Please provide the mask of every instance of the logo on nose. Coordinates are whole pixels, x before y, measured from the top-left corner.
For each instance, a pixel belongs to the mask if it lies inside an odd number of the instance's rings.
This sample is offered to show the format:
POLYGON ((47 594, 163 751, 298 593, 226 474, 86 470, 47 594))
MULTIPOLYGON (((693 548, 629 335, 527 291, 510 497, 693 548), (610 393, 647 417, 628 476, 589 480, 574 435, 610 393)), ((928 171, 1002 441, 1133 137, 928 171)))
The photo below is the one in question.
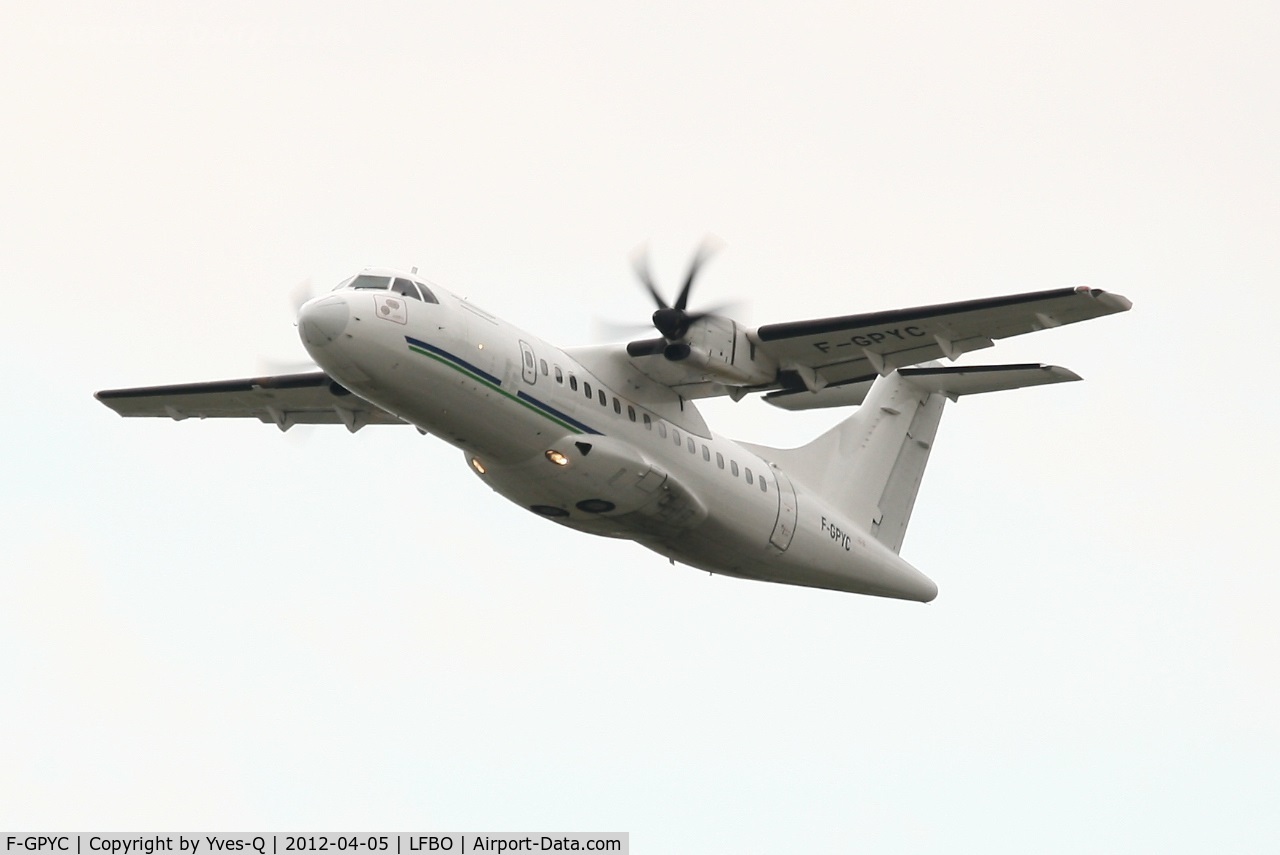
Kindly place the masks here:
POLYGON ((382 295, 374 295, 374 300, 378 316, 384 319, 401 324, 407 324, 407 309, 404 300, 398 296, 382 295))

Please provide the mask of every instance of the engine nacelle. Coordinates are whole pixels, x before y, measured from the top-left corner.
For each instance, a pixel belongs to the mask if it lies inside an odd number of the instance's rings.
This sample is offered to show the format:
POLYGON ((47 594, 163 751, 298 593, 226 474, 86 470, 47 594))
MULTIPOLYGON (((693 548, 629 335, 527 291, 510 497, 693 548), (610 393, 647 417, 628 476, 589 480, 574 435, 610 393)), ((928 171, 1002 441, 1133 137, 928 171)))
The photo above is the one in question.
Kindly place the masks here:
POLYGON ((759 351, 740 326, 730 319, 716 316, 707 316, 692 324, 684 340, 670 345, 663 354, 668 360, 677 362, 692 372, 704 372, 709 378, 731 386, 765 385, 775 381, 778 371, 777 362, 759 351))

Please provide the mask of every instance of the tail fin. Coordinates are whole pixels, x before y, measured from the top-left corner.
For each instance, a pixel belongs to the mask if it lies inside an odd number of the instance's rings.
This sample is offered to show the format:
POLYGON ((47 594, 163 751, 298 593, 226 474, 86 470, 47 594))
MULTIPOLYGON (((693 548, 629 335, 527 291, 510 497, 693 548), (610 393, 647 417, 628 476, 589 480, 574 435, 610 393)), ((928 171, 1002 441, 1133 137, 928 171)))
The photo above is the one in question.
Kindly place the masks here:
POLYGON ((1032 365, 973 366, 965 368, 933 366, 900 369, 876 380, 856 414, 803 447, 787 450, 761 449, 762 453, 819 494, 890 549, 899 552, 946 401, 964 395, 1081 379, 1076 374, 1056 366, 1032 365))

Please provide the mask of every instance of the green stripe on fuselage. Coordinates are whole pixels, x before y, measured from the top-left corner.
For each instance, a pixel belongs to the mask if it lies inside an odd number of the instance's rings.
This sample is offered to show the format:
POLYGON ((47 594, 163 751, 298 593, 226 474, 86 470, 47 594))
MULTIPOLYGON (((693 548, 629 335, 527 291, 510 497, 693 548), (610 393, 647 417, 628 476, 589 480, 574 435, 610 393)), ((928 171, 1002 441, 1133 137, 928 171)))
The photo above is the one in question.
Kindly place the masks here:
POLYGON ((459 372, 478 383, 546 418, 556 424, 576 434, 585 433, 580 429, 567 423, 529 402, 514 395, 464 367, 439 355, 413 345, 407 345, 411 351, 435 360, 459 372))

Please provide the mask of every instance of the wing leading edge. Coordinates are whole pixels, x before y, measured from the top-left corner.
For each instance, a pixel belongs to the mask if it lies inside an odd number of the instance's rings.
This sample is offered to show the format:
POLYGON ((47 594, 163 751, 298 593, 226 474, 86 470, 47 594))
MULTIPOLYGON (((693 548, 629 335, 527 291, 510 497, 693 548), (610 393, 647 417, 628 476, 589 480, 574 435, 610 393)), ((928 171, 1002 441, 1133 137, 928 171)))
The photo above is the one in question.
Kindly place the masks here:
POLYGON ((354 395, 321 372, 185 384, 106 390, 95 393, 97 399, 123 417, 164 417, 180 420, 188 418, 256 418, 265 423, 274 424, 283 431, 296 424, 343 424, 351 433, 368 424, 407 424, 402 420, 354 395))
MULTIPOLYGON (((689 397, 771 391, 765 399, 782 406, 784 397, 826 391, 824 403, 809 406, 839 406, 857 402, 873 379, 897 369, 945 358, 953 361, 962 354, 994 346, 996 340, 1130 310, 1132 303, 1123 296, 1084 286, 878 312, 765 325, 745 332, 745 346, 734 349, 728 360, 742 359, 746 352, 760 375, 772 378, 771 382, 756 382, 736 388, 729 372, 668 359, 655 342, 632 342, 627 353, 634 365, 649 376, 689 397)), ((800 408, 793 399, 787 408, 800 408)))
POLYGON ((995 340, 1087 320, 1129 310, 1132 302, 1121 296, 1082 286, 898 310, 759 326, 753 333, 762 350, 784 365, 807 367, 818 373, 818 388, 944 357, 952 360, 964 353, 992 346, 995 340))

